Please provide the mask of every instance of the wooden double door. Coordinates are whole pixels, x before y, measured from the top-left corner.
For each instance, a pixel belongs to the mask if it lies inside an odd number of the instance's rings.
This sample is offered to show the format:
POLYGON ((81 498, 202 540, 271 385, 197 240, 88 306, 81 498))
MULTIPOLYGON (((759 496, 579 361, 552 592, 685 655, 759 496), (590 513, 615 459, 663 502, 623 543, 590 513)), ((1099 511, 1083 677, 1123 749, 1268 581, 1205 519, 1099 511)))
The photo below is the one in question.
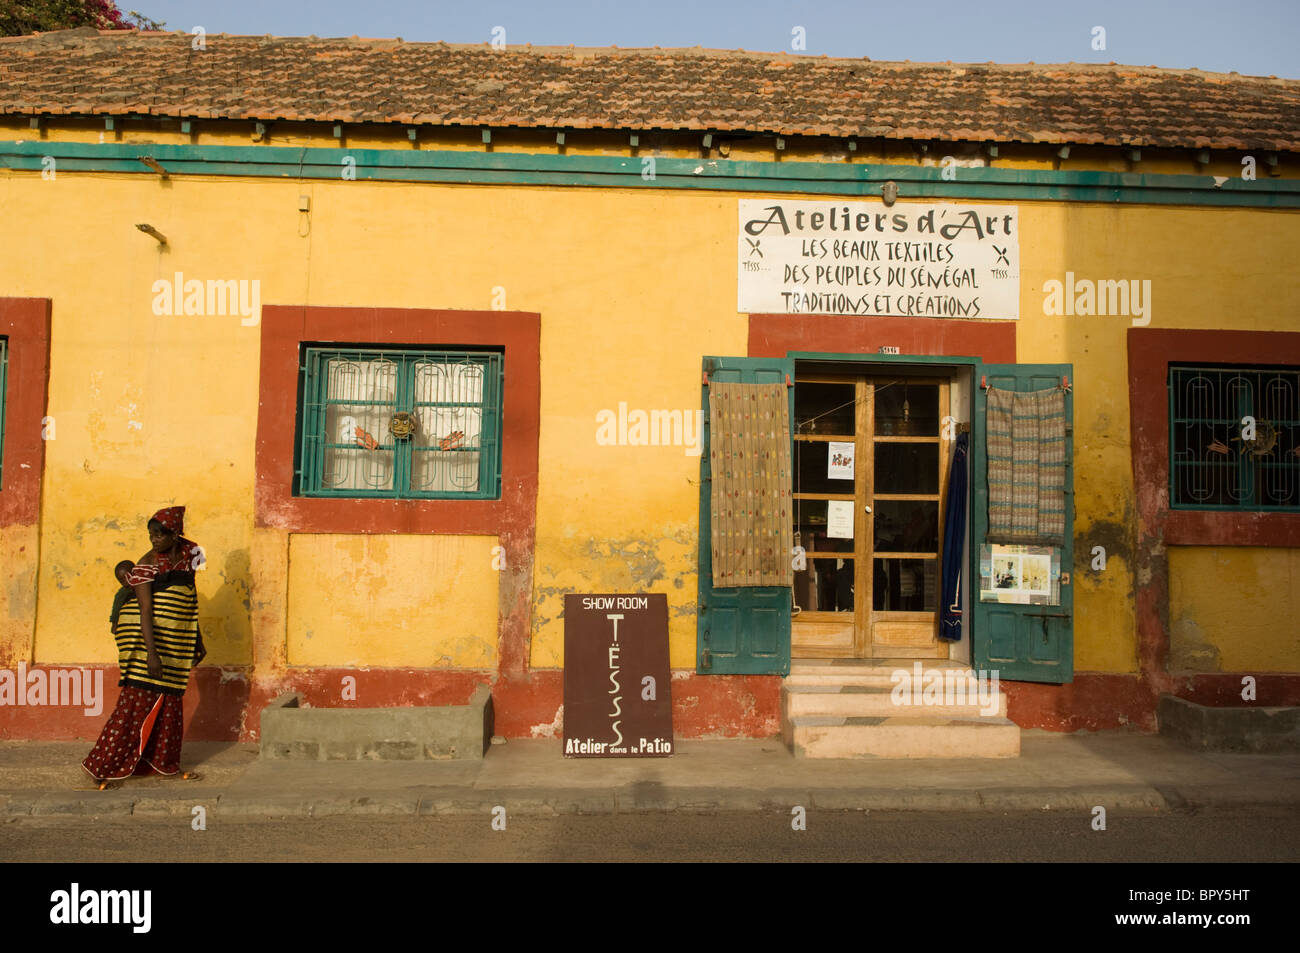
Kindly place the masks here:
POLYGON ((948 644, 937 639, 944 503, 955 428, 951 415, 951 384, 947 378, 890 376, 809 375, 795 381, 794 460, 794 543, 805 551, 804 567, 795 571, 792 656, 796 658, 947 658, 948 644))

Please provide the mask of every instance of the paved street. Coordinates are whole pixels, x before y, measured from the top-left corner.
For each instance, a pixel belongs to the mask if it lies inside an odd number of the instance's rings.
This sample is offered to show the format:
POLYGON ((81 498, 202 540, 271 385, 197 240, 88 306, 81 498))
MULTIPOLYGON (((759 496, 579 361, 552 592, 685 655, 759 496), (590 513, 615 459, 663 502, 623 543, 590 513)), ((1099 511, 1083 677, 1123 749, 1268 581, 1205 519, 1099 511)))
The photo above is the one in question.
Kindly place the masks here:
POLYGON ((349 816, 210 823, 207 831, 192 831, 189 818, 23 817, 0 823, 0 855, 10 861, 301 861, 454 861, 772 861, 829 862, 837 861, 1136 862, 1294 862, 1300 858, 1300 817, 1291 811, 1130 814, 1110 812, 1106 831, 1092 831, 1087 812, 997 813, 809 811, 806 831, 792 831, 790 816, 774 813, 576 815, 506 818, 506 831, 492 831, 490 816, 349 816))

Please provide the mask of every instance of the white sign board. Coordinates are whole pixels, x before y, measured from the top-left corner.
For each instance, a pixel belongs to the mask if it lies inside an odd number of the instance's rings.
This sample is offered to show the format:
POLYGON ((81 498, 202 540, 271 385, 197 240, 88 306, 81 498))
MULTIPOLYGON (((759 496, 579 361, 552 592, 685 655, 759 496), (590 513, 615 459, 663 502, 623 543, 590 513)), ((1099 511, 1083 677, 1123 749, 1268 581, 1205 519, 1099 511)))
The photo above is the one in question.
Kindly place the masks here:
POLYGON ((1018 209, 1013 206, 949 204, 897 204, 889 208, 879 201, 790 201, 778 200, 739 200, 738 271, 738 311, 748 313, 808 313, 923 317, 1019 319, 1018 209))
POLYGON ((828 451, 828 479, 854 479, 854 466, 855 444, 851 442, 840 442, 832 441, 827 443, 828 451))
POLYGON ((827 538, 835 538, 852 539, 854 535, 854 501, 828 501, 827 518, 827 538))

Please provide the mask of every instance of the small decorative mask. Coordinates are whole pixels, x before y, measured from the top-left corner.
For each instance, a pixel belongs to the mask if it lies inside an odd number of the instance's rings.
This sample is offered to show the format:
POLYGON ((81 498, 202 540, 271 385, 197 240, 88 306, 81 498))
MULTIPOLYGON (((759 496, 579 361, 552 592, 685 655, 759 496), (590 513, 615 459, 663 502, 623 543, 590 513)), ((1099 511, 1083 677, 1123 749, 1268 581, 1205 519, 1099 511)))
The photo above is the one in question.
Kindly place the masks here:
POLYGON ((408 439, 418 430, 417 419, 414 414, 407 412, 398 412, 393 415, 390 424, 389 431, 396 439, 408 439))

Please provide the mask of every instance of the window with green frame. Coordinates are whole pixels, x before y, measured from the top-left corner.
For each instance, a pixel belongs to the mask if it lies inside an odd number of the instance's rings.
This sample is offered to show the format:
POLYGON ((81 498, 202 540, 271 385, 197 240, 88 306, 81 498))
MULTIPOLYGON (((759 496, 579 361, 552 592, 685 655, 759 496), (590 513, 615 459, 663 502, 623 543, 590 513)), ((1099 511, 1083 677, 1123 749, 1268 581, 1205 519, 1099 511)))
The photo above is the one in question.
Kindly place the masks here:
POLYGON ((1170 506, 1176 509, 1253 510, 1300 511, 1300 368, 1169 365, 1170 470, 1170 506))
POLYGON ((492 351, 437 351, 305 346, 302 351, 297 479, 295 492, 301 496, 419 499, 494 499, 500 496, 503 374, 504 354, 492 351))

